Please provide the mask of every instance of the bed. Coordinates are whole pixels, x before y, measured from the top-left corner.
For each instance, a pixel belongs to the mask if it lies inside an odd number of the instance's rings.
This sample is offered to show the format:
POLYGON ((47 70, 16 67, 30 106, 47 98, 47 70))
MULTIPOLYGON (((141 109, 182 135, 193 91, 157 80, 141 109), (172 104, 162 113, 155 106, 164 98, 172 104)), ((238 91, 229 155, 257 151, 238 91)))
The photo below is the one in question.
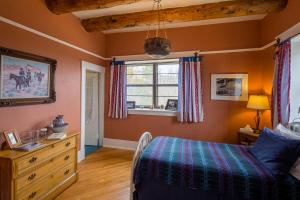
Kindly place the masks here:
POLYGON ((199 200, 203 199, 216 200, 237 200, 282 199, 300 199, 300 181, 290 175, 285 177, 276 178, 262 165, 251 154, 246 146, 207 142, 195 141, 171 137, 157 137, 151 141, 152 137, 150 133, 145 133, 141 138, 134 159, 132 171, 131 199, 138 200, 191 200, 195 199, 199 200))

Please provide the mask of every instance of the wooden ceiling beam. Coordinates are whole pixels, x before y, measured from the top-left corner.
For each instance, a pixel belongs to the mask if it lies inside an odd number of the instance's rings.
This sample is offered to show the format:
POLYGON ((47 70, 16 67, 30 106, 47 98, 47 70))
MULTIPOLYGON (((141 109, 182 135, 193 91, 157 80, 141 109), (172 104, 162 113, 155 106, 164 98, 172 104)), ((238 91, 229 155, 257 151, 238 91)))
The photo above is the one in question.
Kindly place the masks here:
MULTIPOLYGON (((170 23, 187 22, 221 18, 238 17, 271 13, 280 11, 284 9, 287 3, 287 0, 232 0, 234 1, 229 1, 214 3, 197 5, 185 7, 173 8, 165 9, 163 14, 165 23, 170 23)), ((125 14, 93 18, 82 20, 82 24, 86 31, 91 32, 126 28, 151 25, 157 23, 156 11, 143 11, 145 12, 140 12, 125 14)))
POLYGON ((150 0, 45 0, 45 2, 47 6, 50 11, 56 14, 61 14, 87 10, 100 9, 108 8, 117 6, 122 5, 134 3, 142 1, 152 1, 150 0))

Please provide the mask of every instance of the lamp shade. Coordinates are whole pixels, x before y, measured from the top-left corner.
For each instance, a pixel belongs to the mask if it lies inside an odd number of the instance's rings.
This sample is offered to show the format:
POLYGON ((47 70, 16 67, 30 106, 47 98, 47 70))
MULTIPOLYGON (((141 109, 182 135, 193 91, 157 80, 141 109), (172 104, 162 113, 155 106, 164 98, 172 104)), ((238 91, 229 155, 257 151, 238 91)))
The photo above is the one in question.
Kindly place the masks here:
POLYGON ((269 100, 268 102, 268 97, 264 95, 250 95, 249 100, 247 106, 247 108, 259 110, 265 110, 270 109, 269 100))

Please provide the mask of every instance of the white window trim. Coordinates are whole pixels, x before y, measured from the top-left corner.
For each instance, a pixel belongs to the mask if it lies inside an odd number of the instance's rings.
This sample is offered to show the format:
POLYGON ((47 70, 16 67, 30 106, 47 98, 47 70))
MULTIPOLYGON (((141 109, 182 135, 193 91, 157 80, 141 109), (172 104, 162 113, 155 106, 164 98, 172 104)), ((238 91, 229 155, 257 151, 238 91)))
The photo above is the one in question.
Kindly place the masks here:
POLYGON ((298 77, 299 72, 300 70, 299 68, 300 58, 299 54, 300 50, 300 35, 297 35, 291 39, 291 65, 291 76, 290 95, 290 122, 293 122, 294 120, 299 121, 300 114, 299 111, 300 107, 299 100, 300 99, 299 86, 300 81, 298 77))
POLYGON ((146 115, 163 116, 177 116, 177 111, 164 110, 160 109, 128 109, 128 114, 133 115, 146 115))

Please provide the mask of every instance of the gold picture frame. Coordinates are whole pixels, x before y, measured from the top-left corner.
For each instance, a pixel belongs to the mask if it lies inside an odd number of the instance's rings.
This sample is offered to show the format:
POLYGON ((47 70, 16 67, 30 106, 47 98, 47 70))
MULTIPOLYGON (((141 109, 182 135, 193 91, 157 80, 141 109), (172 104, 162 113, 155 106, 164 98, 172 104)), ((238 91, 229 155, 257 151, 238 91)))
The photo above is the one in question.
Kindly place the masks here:
POLYGON ((22 144, 20 137, 16 130, 17 129, 12 129, 10 130, 4 131, 4 134, 3 132, 6 141, 9 147, 12 149, 22 144))
POLYGON ((0 46, 0 107, 20 106, 27 105, 40 104, 53 103, 56 101, 55 82, 55 73, 57 61, 56 60, 28 53, 6 48, 0 46))

